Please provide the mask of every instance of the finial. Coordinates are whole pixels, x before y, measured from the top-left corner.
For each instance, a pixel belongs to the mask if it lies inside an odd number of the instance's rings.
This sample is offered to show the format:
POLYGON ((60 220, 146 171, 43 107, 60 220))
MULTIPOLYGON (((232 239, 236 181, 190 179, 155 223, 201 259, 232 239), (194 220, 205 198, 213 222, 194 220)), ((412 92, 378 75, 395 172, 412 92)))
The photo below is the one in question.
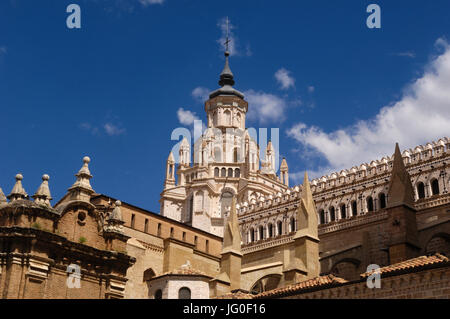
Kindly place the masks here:
POLYGON ((242 99, 244 98, 244 94, 231 87, 235 84, 234 77, 229 65, 229 55, 230 57, 229 46, 230 42, 232 42, 229 37, 230 35, 229 28, 230 30, 229 20, 226 16, 226 30, 225 51, 224 53, 225 57, 225 64, 223 69, 220 75, 220 79, 218 84, 222 87, 210 93, 209 97, 210 99, 220 95, 233 95, 238 97, 242 99))
POLYGON ((229 49, 229 45, 230 41, 229 36, 229 20, 227 16, 226 19, 226 29, 227 35, 226 33, 225 50, 225 54, 224 52, 225 58, 225 65, 223 70, 220 76, 219 85, 223 87, 223 86, 227 85, 232 86, 236 83, 234 81, 233 74, 229 66, 229 63, 228 58, 230 54, 229 49))
POLYGON ((51 207, 50 201, 52 200, 51 194, 49 188, 48 182, 50 178, 49 175, 45 174, 42 177, 42 183, 36 192, 33 196, 35 203, 40 204, 42 204, 51 207))
POLYGON ((82 189, 83 191, 82 193, 78 192, 74 192, 74 196, 81 200, 88 200, 88 197, 90 197, 90 194, 94 193, 94 191, 91 186, 90 184, 90 180, 92 176, 89 169, 90 158, 88 156, 84 156, 86 157, 83 157, 83 165, 77 174, 75 175, 77 178, 76 182, 69 188, 69 191, 76 189, 82 189))
POLYGON ((20 199, 24 199, 28 198, 28 195, 22 185, 23 175, 20 173, 19 173, 15 176, 16 182, 11 192, 8 196, 8 199, 11 201, 19 200, 20 199))

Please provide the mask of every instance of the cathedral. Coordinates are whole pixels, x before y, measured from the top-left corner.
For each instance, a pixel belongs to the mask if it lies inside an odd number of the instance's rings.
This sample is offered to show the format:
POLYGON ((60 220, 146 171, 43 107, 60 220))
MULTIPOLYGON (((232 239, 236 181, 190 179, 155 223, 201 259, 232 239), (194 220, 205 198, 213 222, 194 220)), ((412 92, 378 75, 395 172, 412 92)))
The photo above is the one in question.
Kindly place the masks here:
POLYGON ((225 216, 231 205, 232 198, 236 197, 239 202, 250 201, 256 201, 257 197, 273 198, 278 193, 286 191, 289 185, 288 167, 285 158, 281 164, 279 177, 276 173, 276 157, 274 148, 271 141, 267 143, 264 160, 260 160, 260 147, 252 137, 246 126, 246 115, 249 106, 242 93, 233 88, 235 81, 228 62, 229 52, 225 53, 225 66, 221 73, 219 82, 220 88, 210 93, 209 100, 205 102, 205 110, 207 118, 207 127, 204 133, 194 144, 193 157, 194 161, 191 166, 191 149, 188 141, 185 137, 180 144, 178 165, 176 168, 174 154, 170 153, 166 164, 166 178, 161 196, 161 215, 190 225, 221 237, 223 236, 225 216), (177 175, 177 184, 174 180, 177 175))
POLYGON ((205 105, 207 124, 203 134, 192 144, 185 138, 180 142, 178 154, 169 153, 160 199, 160 212, 155 213, 111 197, 95 190, 95 173, 89 167, 91 159, 85 156, 73 183, 62 198, 52 204, 50 176, 43 174, 41 185, 31 198, 25 190, 27 178, 17 173, 15 184, 7 196, 0 187, 0 298, 90 298, 191 299, 226 298, 260 299, 270 298, 450 298, 450 193, 450 137, 401 151, 399 145, 392 145, 393 154, 312 180, 305 174, 302 185, 290 186, 287 161, 283 158, 278 171, 276 151, 271 141, 261 146, 245 124, 249 106, 243 94, 234 88, 235 82, 226 50, 224 68, 220 75, 219 88, 210 93, 205 105), (372 287, 368 284, 374 265, 382 285, 372 287))

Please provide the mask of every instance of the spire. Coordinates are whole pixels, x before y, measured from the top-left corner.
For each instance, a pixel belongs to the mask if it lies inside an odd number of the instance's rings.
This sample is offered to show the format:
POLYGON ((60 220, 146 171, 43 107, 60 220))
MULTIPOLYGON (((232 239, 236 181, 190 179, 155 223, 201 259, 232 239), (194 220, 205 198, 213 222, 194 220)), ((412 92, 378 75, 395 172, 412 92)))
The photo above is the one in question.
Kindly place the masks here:
POLYGON ((212 98, 219 95, 234 95, 239 97, 243 99, 245 95, 231 87, 235 84, 234 77, 229 65, 229 58, 230 54, 229 49, 229 44, 231 41, 229 38, 229 21, 227 16, 226 20, 227 26, 227 32, 225 44, 225 53, 224 51, 225 59, 225 64, 223 69, 220 75, 220 79, 218 84, 222 87, 212 92, 209 97, 212 98))
POLYGON ((75 182, 69 189, 71 196, 71 200, 75 200, 79 201, 90 202, 91 194, 95 193, 90 184, 90 180, 92 176, 89 170, 88 164, 90 163, 90 158, 86 156, 83 159, 84 164, 77 174, 75 175, 77 178, 75 182))
POLYGON ((167 161, 167 162, 172 164, 176 162, 175 161, 174 156, 172 150, 169 154, 167 161))
POLYGON ((15 176, 16 182, 11 192, 8 196, 9 201, 13 201, 21 199, 27 199, 28 197, 28 195, 22 185, 22 181, 23 177, 20 173, 15 176))
POLYGON ((49 188, 48 182, 50 177, 46 174, 45 173, 42 177, 42 183, 36 192, 32 197, 34 198, 35 203, 42 204, 51 207, 50 201, 52 200, 51 194, 49 188))
POLYGON ((298 238, 306 236, 318 241, 318 223, 316 210, 309 181, 307 172, 305 170, 304 181, 302 187, 300 206, 297 212, 297 218, 298 228, 294 238, 298 238))
POLYGON ((225 65, 223 70, 220 75, 219 85, 222 87, 226 85, 232 86, 236 83, 234 81, 233 74, 229 66, 229 58, 228 58, 230 54, 229 51, 229 41, 230 43, 229 36, 229 21, 227 16, 226 19, 226 26, 227 32, 225 44, 226 48, 224 55, 225 55, 225 65))
POLYGON ((287 162, 284 156, 283 158, 280 166, 280 170, 288 170, 288 167, 287 162))
POLYGON ((82 167, 76 175, 77 179, 75 183, 68 189, 71 190, 77 188, 83 188, 83 189, 93 193, 94 191, 91 186, 90 184, 90 180, 92 176, 89 170, 88 164, 90 163, 90 159, 87 155, 83 159, 84 163, 82 167))
POLYGON ((409 174, 406 169, 399 147, 398 143, 396 143, 393 165, 389 186, 388 197, 388 207, 391 207, 401 205, 407 205, 414 209, 414 194, 413 187, 411 183, 411 179, 409 174))
POLYGON ((236 208, 236 197, 233 195, 232 202, 229 217, 228 217, 224 235, 223 244, 222 254, 232 251, 239 254, 241 253, 241 237, 237 215, 236 208))

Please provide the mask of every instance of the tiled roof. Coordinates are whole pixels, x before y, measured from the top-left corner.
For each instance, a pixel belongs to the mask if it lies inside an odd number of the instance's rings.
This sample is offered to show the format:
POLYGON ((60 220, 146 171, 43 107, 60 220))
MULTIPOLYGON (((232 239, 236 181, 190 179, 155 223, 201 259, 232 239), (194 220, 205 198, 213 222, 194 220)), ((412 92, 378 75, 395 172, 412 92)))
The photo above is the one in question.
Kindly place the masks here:
POLYGON ((231 292, 221 296, 216 297, 215 299, 253 299, 254 295, 240 291, 236 291, 238 292, 231 292))
POLYGON ((347 280, 337 277, 331 274, 329 274, 304 281, 296 284, 281 288, 279 288, 264 292, 254 296, 255 299, 264 298, 270 298, 279 297, 291 294, 297 293, 314 288, 319 288, 319 287, 323 288, 342 284, 348 282, 347 280))
MULTIPOLYGON (((449 258, 438 253, 428 256, 422 256, 404 261, 394 264, 380 268, 379 272, 381 275, 386 274, 402 271, 410 271, 415 269, 442 263, 449 263, 449 258)), ((371 272, 367 272, 360 275, 363 279, 376 271, 371 272)))

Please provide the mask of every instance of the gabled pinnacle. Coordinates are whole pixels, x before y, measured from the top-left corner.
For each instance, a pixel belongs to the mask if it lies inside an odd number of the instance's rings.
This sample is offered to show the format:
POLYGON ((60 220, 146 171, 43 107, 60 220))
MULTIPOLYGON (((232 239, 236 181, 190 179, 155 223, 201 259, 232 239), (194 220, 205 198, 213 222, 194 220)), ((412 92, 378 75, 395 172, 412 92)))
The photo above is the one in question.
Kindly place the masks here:
POLYGON ((16 180, 16 182, 11 192, 8 196, 7 198, 11 201, 19 200, 20 199, 24 199, 28 198, 28 195, 22 185, 22 181, 23 177, 20 173, 15 176, 16 180))
POLYGON ((228 217, 227 222, 225 229, 223 242, 223 246, 222 253, 233 251, 235 253, 241 254, 241 236, 239 228, 237 213, 236 208, 236 197, 233 195, 230 213, 228 217))
POLYGON ((34 199, 36 203, 45 205, 51 207, 50 201, 52 200, 51 194, 50 192, 48 183, 49 179, 49 175, 45 174, 42 177, 42 181, 43 181, 40 186, 36 192, 33 196, 34 199))
POLYGON ((77 188, 82 188, 88 191, 93 193, 94 191, 91 186, 90 184, 90 180, 92 176, 89 170, 88 164, 90 163, 90 158, 86 155, 83 159, 84 164, 77 174, 75 175, 77 178, 76 182, 68 189, 71 190, 77 188))
POLYGON ((399 147, 398 143, 396 143, 393 165, 391 176, 389 184, 388 197, 388 207, 403 205, 407 205, 414 209, 414 194, 413 187, 411 181, 410 175, 406 169, 399 147))
POLYGON ((174 156, 172 152, 172 150, 169 154, 167 161, 169 163, 174 163, 175 161, 174 156))
POLYGON ((297 218, 298 228, 294 238, 295 239, 297 238, 308 237, 314 240, 318 241, 318 221, 316 209, 307 173, 305 170, 304 181, 302 187, 302 192, 301 196, 300 205, 297 211, 297 218))
POLYGON ((280 167, 280 170, 287 170, 288 168, 287 162, 285 158, 283 157, 280 167))

